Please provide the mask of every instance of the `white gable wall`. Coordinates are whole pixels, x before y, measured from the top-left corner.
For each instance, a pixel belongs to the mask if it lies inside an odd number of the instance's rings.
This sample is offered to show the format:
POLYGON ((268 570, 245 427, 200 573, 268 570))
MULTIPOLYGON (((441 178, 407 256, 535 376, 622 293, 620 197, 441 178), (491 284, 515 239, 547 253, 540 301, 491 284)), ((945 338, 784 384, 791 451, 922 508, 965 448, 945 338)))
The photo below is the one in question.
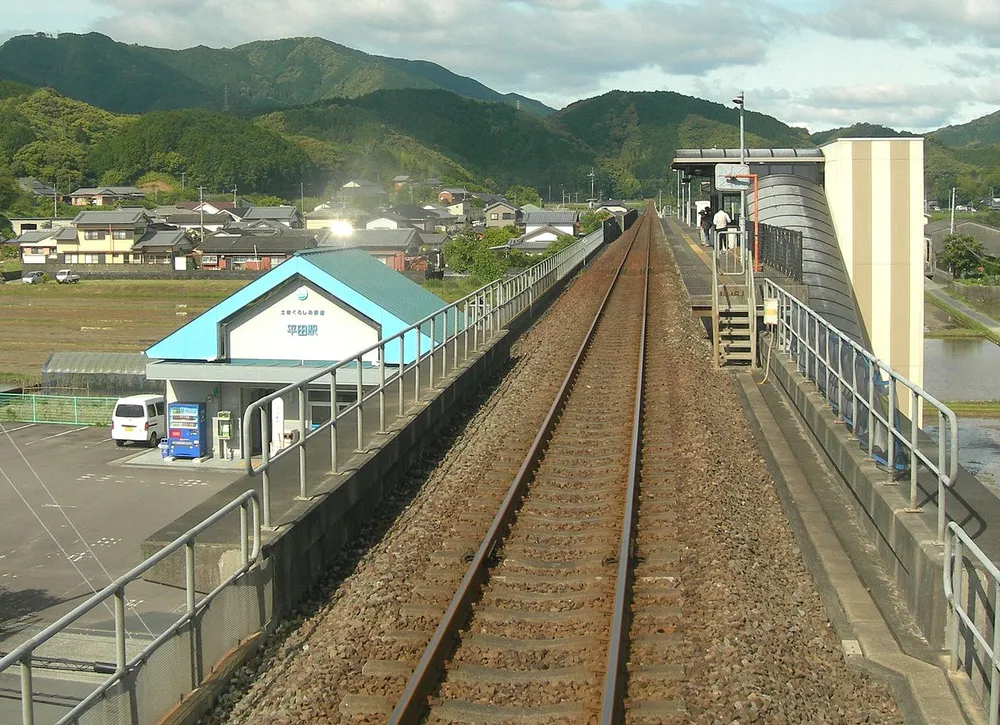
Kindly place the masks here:
MULTIPOLYGON (((372 322, 356 315, 309 287, 302 285, 267 303, 252 317, 233 326, 228 331, 227 350, 230 359, 265 359, 306 361, 342 361, 379 341, 380 328, 372 322)), ((378 352, 374 351, 365 356, 365 360, 376 361, 378 352)))

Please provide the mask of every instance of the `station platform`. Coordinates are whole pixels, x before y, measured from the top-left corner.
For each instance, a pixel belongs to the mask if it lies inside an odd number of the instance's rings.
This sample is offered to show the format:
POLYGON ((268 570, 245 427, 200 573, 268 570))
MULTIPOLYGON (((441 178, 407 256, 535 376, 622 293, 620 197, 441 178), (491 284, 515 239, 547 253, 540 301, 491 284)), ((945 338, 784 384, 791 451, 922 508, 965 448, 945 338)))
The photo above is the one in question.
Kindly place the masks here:
MULTIPOLYGON (((896 585, 909 562, 892 556, 894 543, 887 537, 877 540, 889 529, 914 532, 907 545, 923 552, 924 562, 940 562, 944 547, 936 539, 938 508, 936 479, 922 471, 918 478, 918 509, 908 509, 909 480, 898 481, 868 460, 869 497, 861 496, 857 483, 837 469, 844 458, 865 458, 858 444, 828 410, 823 414, 824 401, 811 382, 790 368, 782 383, 760 370, 733 368, 733 382, 772 474, 788 516, 848 658, 892 684, 908 722, 976 722, 982 696, 980 686, 949 676, 947 651, 942 648, 943 632, 925 633, 928 619, 943 625, 944 590, 939 566, 903 573, 915 583, 908 591, 896 585), (809 419, 801 411, 803 399, 822 411, 809 419), (851 449, 845 456, 830 449, 833 445, 851 449), (880 507, 887 521, 877 521, 880 507)), ((957 478, 948 494, 946 508, 949 520, 956 521, 994 563, 1000 560, 1000 500, 990 487, 961 466, 957 478)), ((662 226, 696 316, 711 315, 711 250, 700 246, 699 230, 672 219, 662 219, 662 226)), ((809 295, 805 287, 767 270, 760 277, 771 279, 805 302, 809 295)))

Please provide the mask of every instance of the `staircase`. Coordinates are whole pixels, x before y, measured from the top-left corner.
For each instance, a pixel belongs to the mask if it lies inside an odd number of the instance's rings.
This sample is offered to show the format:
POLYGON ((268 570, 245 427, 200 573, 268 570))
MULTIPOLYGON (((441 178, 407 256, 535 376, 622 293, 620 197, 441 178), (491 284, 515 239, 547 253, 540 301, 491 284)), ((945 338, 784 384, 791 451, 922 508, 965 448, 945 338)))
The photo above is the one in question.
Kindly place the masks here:
POLYGON ((712 299, 713 345, 715 359, 718 367, 751 366, 756 364, 756 344, 757 310, 754 273, 752 259, 743 242, 744 236, 740 234, 735 249, 713 253, 713 294, 712 299))
POLYGON ((751 315, 756 313, 755 307, 748 298, 746 284, 722 284, 717 297, 717 303, 713 307, 713 334, 715 358, 719 367, 734 366, 750 366, 754 364, 755 352, 755 337, 751 315))

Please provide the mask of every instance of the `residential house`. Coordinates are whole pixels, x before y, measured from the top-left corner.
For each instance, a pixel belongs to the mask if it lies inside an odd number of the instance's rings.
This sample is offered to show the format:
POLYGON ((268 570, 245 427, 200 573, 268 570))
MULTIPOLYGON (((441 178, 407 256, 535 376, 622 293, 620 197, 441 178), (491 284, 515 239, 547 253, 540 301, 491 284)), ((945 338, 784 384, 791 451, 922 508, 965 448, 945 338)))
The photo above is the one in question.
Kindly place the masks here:
POLYGON ((536 254, 544 252, 549 246, 553 242, 560 236, 567 234, 552 226, 544 226, 532 230, 516 238, 509 240, 506 246, 510 249, 514 249, 531 254, 536 254))
POLYGON ((233 217, 225 212, 215 213, 197 211, 178 206, 165 206, 156 208, 150 211, 150 216, 154 221, 169 225, 185 231, 201 231, 203 228, 206 233, 215 233, 233 221, 233 217))
POLYGON ((451 207, 445 207, 438 205, 427 205, 423 207, 429 214, 433 215, 433 230, 442 231, 447 232, 456 229, 460 223, 465 223, 466 219, 461 219, 450 211, 451 207))
POLYGON ((507 201, 506 197, 501 194, 497 194, 482 192, 472 192, 469 197, 480 200, 484 208, 501 201, 507 201))
POLYGON ((576 235, 577 211, 569 210, 554 210, 533 212, 525 214, 523 220, 526 233, 548 226, 553 227, 563 234, 576 235))
POLYGON ((275 221, 293 229, 300 229, 304 227, 303 218, 298 208, 293 206, 262 207, 252 207, 243 215, 242 220, 248 222, 262 220, 275 221))
POLYGON ((472 194, 469 191, 463 188, 443 188, 438 194, 438 198, 441 203, 449 205, 467 198, 472 194))
POLYGON ((623 202, 614 200, 606 200, 596 207, 595 212, 599 212, 604 211, 614 215, 624 214, 628 212, 628 209, 623 202))
POLYGON ((410 175, 398 175, 392 179, 393 189, 397 191, 412 183, 410 175))
POLYGON ((39 264, 58 261, 57 250, 59 242, 71 242, 76 239, 77 231, 72 225, 66 225, 47 229, 31 230, 26 230, 10 242, 18 245, 22 264, 26 265, 39 264))
POLYGON ((434 177, 430 177, 423 181, 421 185, 431 188, 438 188, 441 186, 442 182, 438 179, 434 177))
POLYGON ((146 197, 145 193, 133 186, 110 186, 106 187, 87 187, 78 189, 70 194, 71 204, 75 206, 112 206, 118 204, 137 201, 146 197))
POLYGON ((472 212, 471 200, 468 198, 451 203, 445 207, 447 213, 455 218, 458 223, 464 223, 470 220, 472 212))
POLYGON ((140 240, 149 228, 151 220, 147 211, 139 207, 105 211, 82 211, 71 221, 77 233, 73 240, 59 240, 57 247, 58 261, 67 264, 118 264, 142 262, 141 254, 133 253, 133 245, 140 240))
POLYGON ((19 236, 27 231, 52 229, 59 226, 66 226, 71 224, 71 219, 67 218, 39 217, 16 217, 7 219, 10 223, 15 236, 19 236))
MULTIPOLYGON (((951 220, 945 219, 925 224, 924 228, 925 250, 925 269, 947 272, 950 270, 938 267, 937 262, 938 257, 943 250, 945 238, 951 234, 951 220)), ((1000 229, 969 220, 957 220, 955 224, 955 234, 970 235, 983 244, 987 255, 991 257, 1000 258, 1000 229)))
POLYGON ((57 197, 61 201, 62 197, 57 190, 53 187, 43 183, 32 177, 22 177, 17 179, 19 188, 23 191, 32 194, 35 199, 44 198, 51 200, 57 197))
POLYGON ((270 270, 299 251, 316 247, 317 243, 316 233, 309 230, 293 230, 285 228, 285 232, 259 235, 247 230, 237 234, 225 230, 209 236, 199 245, 200 257, 200 266, 205 269, 219 269, 270 270))
POLYGON ((362 199, 372 199, 387 194, 377 184, 363 179, 350 180, 343 185, 339 191, 338 196, 343 198, 362 199))
POLYGON ((242 220, 244 215, 252 206, 249 202, 242 200, 237 201, 207 201, 178 202, 176 206, 188 209, 195 212, 203 212, 207 215, 227 214, 233 222, 242 220))
POLYGON ((168 264, 177 269, 176 260, 180 259, 187 260, 179 267, 183 269, 187 268, 187 261, 191 257, 197 242, 189 237, 183 229, 149 229, 132 247, 133 254, 141 255, 142 262, 146 264, 168 264))
POLYGON ((433 232, 436 226, 440 221, 441 217, 435 212, 416 205, 406 204, 400 204, 389 208, 389 212, 407 221, 409 225, 419 230, 433 232))
POLYGON ((291 229, 280 222, 266 219, 259 220, 231 222, 216 232, 214 236, 221 237, 225 236, 238 237, 247 234, 263 237, 281 236, 291 229))
POLYGON ((318 240, 318 247, 355 248, 362 249, 390 268, 399 271, 405 271, 407 258, 419 256, 422 239, 417 229, 397 229, 359 230, 348 236, 325 235, 318 240))
POLYGON ((368 213, 355 207, 344 204, 335 204, 331 202, 325 202, 310 212, 306 213, 304 219, 306 229, 315 230, 330 229, 339 230, 344 233, 348 233, 358 227, 363 219, 367 217, 368 213))
POLYGON ((409 228, 413 228, 413 224, 408 220, 397 214, 390 212, 386 212, 369 221, 365 225, 365 229, 370 230, 396 230, 409 228))
POLYGON ((521 211, 511 203, 504 200, 493 203, 484 209, 485 226, 490 227, 500 227, 519 224, 522 219, 521 211))

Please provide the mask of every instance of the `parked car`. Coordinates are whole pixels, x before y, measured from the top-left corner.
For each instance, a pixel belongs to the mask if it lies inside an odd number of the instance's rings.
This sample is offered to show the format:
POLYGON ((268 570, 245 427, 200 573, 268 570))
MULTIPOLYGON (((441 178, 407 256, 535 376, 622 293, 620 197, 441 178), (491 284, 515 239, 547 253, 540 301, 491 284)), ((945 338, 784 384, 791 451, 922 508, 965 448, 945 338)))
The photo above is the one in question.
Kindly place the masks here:
POLYGON ((30 271, 22 274, 21 281, 24 284, 36 284, 44 282, 44 272, 38 271, 30 271))
POLYGON ((116 403, 112 416, 111 437, 120 448, 127 440, 155 447, 164 435, 166 426, 165 419, 165 399, 162 395, 145 394, 120 398, 116 403))
POLYGON ((62 269, 57 272, 55 276, 56 281, 61 284, 65 283, 67 284, 72 283, 76 283, 80 281, 80 276, 71 272, 69 269, 62 269))

